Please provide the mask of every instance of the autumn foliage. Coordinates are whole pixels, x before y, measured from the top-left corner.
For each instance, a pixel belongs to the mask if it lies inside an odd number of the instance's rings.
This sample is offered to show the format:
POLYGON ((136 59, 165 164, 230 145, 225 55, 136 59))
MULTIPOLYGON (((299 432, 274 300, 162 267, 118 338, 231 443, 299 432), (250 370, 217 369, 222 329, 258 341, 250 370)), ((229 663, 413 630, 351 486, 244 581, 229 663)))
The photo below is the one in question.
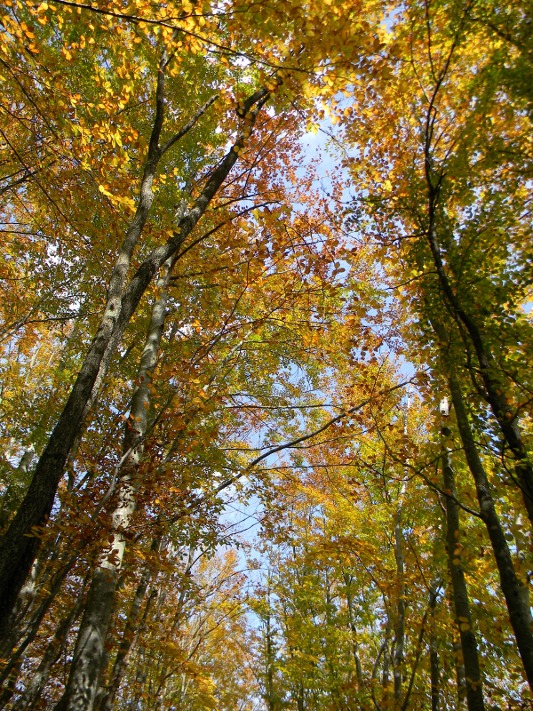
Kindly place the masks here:
POLYGON ((533 702, 533 633, 529 595, 533 514, 531 263, 532 47, 529 3, 468 0, 253 2, 7 0, 0 12, 0 208, 1 214, 0 299, 0 707, 8 709, 354 710, 528 709, 533 702))

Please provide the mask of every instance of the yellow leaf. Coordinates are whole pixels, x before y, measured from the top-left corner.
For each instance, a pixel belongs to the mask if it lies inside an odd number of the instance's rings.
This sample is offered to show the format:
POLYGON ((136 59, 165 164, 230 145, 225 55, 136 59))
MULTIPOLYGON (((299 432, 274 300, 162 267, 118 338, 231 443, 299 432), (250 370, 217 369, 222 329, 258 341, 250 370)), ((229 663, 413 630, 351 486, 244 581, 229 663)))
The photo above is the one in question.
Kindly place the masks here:
POLYGON ((99 185, 98 189, 104 196, 112 198, 112 194, 105 188, 107 187, 103 185, 99 185))

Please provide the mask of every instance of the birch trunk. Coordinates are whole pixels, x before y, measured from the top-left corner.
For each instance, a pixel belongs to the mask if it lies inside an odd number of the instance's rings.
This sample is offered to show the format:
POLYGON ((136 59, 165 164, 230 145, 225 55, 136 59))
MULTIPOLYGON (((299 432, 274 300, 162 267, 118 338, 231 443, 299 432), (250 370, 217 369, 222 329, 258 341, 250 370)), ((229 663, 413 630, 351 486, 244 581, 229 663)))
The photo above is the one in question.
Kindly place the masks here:
MULTIPOLYGON (((139 623, 139 618, 143 602, 145 598, 152 575, 151 569, 147 566, 136 589, 122 638, 113 667, 109 685, 104 691, 96 706, 101 711, 111 711, 127 665, 131 649, 135 644, 142 627, 139 623)), ((159 550, 161 539, 155 538, 151 547, 152 552, 159 550)))
POLYGON ((39 539, 29 535, 32 528, 44 524, 50 514, 58 484, 63 474, 66 461, 77 436, 81 430, 87 404, 91 397, 106 351, 113 351, 118 342, 117 320, 120 314, 125 283, 132 255, 141 235, 153 202, 152 186, 160 156, 158 145, 163 122, 164 100, 164 83, 167 58, 163 55, 158 72, 156 112, 135 215, 122 243, 109 281, 106 306, 98 329, 61 415, 37 464, 31 484, 21 505, 9 528, 0 542, 0 636, 5 634, 10 612, 37 553, 39 539))

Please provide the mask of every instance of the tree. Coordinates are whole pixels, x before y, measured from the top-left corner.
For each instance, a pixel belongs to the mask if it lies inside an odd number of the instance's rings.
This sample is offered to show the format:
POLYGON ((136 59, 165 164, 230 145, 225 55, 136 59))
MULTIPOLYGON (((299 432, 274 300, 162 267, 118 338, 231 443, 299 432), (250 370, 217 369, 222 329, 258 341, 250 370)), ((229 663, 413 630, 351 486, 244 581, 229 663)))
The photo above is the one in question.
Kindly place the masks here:
MULTIPOLYGON (((494 457, 500 457, 531 521, 531 457, 528 447, 529 376, 516 363, 528 363, 531 326, 522 309, 529 278, 526 265, 530 246, 529 226, 523 220, 528 199, 526 190, 510 201, 514 177, 528 168, 527 147, 530 137, 525 97, 510 90, 507 71, 502 65, 501 38, 490 21, 481 21, 486 8, 430 3, 411 6, 396 17, 390 33, 383 40, 388 44, 387 57, 376 60, 383 79, 381 93, 390 109, 372 126, 349 122, 346 135, 355 137, 360 130, 373 131, 375 149, 353 171, 360 189, 368 191, 361 201, 371 205, 372 230, 398 258, 393 267, 394 278, 407 287, 406 301, 413 310, 420 335, 417 345, 438 376, 442 371, 456 408, 465 454, 476 483, 481 515, 488 526, 511 621, 527 675, 531 684, 530 617, 527 604, 522 607, 521 583, 516 574, 517 566, 506 543, 505 530, 495 504, 492 486, 503 500, 501 475, 488 480, 479 448, 468 421, 465 397, 473 404, 479 438, 483 436, 494 457), (406 101, 405 86, 410 80, 417 88, 406 101), (411 62, 400 61, 409 45, 411 62), (517 120, 508 122, 510 111, 517 120)), ((512 61, 522 62, 521 50, 514 45, 512 61)), ((521 13, 509 5, 509 14, 521 13)))
POLYGON ((0 14, 0 71, 4 80, 0 192, 7 247, 1 259, 3 384, 0 417, 3 486, 1 698, 5 708, 243 708, 427 709, 486 706, 529 703, 522 681, 532 678, 529 597, 531 495, 530 422, 530 282, 529 174, 531 97, 526 75, 531 62, 527 15, 521 3, 435 1, 385 7, 382 3, 147 3, 22 2, 10 0, 0 14), (305 154, 310 131, 328 134, 345 167, 329 176, 305 154), (239 535, 234 510, 241 506, 253 530, 260 518, 258 561, 248 570, 238 546, 251 546, 250 533, 239 535), (444 433, 436 411, 444 394, 453 405, 444 433))

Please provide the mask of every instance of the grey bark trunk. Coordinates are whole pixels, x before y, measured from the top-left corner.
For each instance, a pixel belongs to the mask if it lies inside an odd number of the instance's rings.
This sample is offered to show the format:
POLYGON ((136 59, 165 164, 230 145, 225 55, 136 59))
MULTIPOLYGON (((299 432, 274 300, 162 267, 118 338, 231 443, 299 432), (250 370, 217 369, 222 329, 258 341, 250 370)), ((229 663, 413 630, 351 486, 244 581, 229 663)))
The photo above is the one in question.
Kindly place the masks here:
POLYGON ((349 627, 351 632, 352 644, 352 654, 355 666, 358 690, 361 695, 364 691, 364 680, 361 660, 359 654, 359 647, 357 639, 357 628, 355 618, 353 603, 353 598, 351 590, 351 585, 352 581, 349 574, 344 572, 343 576, 345 584, 346 594, 346 602, 347 606, 349 627))
MULTIPOLYGON (((126 669, 130 652, 133 647, 140 632, 139 619, 141 608, 147 592, 149 584, 153 574, 151 569, 147 567, 144 572, 135 592, 121 642, 115 660, 108 687, 104 691, 96 706, 101 711, 111 711, 124 674, 126 669)), ((155 553, 159 548, 161 538, 155 538, 150 550, 155 553)))
POLYGON ((392 622, 390 609, 386 611, 387 619, 385 630, 385 638, 383 644, 383 657, 382 680, 382 685, 383 693, 382 700, 383 708, 386 709, 389 707, 390 693, 390 668, 391 664, 390 651, 390 645, 392 633, 392 622))
POLYGON ((104 657, 104 645, 110 621, 121 567, 126 545, 126 538, 131 519, 136 508, 136 475, 144 448, 143 439, 146 433, 151 399, 152 374, 156 364, 164 325, 167 300, 167 289, 174 261, 172 258, 165 266, 157 285, 159 295, 153 307, 151 319, 137 375, 138 386, 133 394, 130 415, 125 429, 122 464, 119 483, 118 502, 112 516, 112 541, 109 551, 104 552, 94 574, 79 632, 65 693, 56 707, 58 711, 76 711, 82 708, 89 711, 93 708, 104 657))
POLYGON ((481 711, 485 710, 477 643, 473 628, 469 597, 464 574, 461 564, 461 551, 459 519, 459 508, 456 502, 455 478, 448 451, 443 445, 442 463, 444 490, 449 496, 445 497, 446 520, 446 541, 452 591, 452 597, 456 623, 460 636, 466 680, 466 692, 467 704, 469 711, 481 711))
POLYGON ((401 709, 403 675, 403 668, 405 637, 405 621, 406 599, 405 570, 404 541, 402 522, 403 503, 406 490, 406 482, 403 482, 399 494, 397 508, 394 520, 394 550, 396 565, 397 586, 398 596, 396 608, 396 623, 392 658, 394 689, 394 709, 401 709))
POLYGON ((164 97, 164 76, 163 65, 164 55, 158 74, 156 112, 135 215, 122 244, 109 281, 106 306, 102 320, 61 415, 37 464, 31 484, 21 505, 9 528, 0 542, 0 637, 5 634, 9 614, 37 553, 38 539, 30 534, 33 527, 44 524, 50 514, 58 484, 63 474, 65 464, 81 427, 106 350, 114 350, 113 334, 118 335, 117 320, 121 310, 124 287, 133 251, 140 237, 148 216, 153 200, 152 186, 160 156, 158 145, 163 121, 164 97))

